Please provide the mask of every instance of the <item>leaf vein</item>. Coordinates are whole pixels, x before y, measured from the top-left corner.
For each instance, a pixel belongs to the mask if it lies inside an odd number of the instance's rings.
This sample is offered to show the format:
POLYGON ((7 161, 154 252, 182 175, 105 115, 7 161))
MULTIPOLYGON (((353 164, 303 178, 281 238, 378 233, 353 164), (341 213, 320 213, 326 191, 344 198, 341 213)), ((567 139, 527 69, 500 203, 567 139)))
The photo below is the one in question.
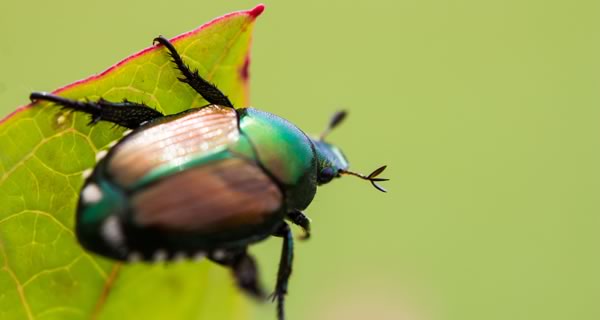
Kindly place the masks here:
POLYGON ((8 259, 4 245, 4 242, 0 240, 0 251, 4 259, 5 263, 3 268, 12 279, 15 283, 17 292, 22 303, 26 313, 29 320, 33 320, 33 315, 31 309, 23 291, 23 287, 17 277, 15 273, 11 270, 9 266, 8 259))
POLYGON ((50 273, 60 271, 64 269, 68 270, 71 267, 76 263, 83 258, 83 255, 82 255, 75 257, 71 262, 63 266, 47 269, 42 270, 34 274, 28 279, 22 283, 22 286, 25 287, 30 284, 34 281, 39 277, 43 275, 50 274, 50 273))

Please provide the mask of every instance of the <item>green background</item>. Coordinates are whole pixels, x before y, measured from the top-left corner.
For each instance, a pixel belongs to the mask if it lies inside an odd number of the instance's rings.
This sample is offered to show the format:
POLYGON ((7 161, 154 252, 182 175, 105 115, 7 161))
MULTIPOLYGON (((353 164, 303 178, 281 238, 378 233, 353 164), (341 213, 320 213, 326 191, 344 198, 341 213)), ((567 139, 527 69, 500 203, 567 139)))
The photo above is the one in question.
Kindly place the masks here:
MULTIPOLYGON (((280 115, 310 132, 319 133, 334 110, 344 107, 350 111, 350 118, 329 139, 342 147, 356 170, 367 173, 381 164, 388 164, 388 194, 382 194, 358 179, 345 178, 322 188, 307 213, 313 220, 314 238, 298 245, 288 304, 289 319, 600 319, 600 168, 600 1, 367 1, 304 1, 265 1, 267 8, 256 24, 252 63, 252 105, 280 115)), ((25 103, 30 91, 49 91, 104 69, 128 55, 150 45, 155 35, 175 36, 226 12, 253 7, 257 2, 241 1, 160 1, 55 1, 0 3, 0 116, 25 103)), ((273 239, 253 249, 259 257, 264 282, 273 285, 281 240, 273 239)), ((274 305, 257 307, 256 318, 274 320, 274 305)))

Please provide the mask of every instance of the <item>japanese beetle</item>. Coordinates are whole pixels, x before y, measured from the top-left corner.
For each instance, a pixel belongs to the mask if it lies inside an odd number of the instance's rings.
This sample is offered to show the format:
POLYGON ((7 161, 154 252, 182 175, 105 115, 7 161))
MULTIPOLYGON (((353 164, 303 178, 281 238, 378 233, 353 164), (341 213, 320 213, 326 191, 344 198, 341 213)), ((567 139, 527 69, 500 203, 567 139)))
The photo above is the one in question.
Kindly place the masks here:
POLYGON ((160 36, 153 40, 167 49, 175 66, 182 74, 181 81, 195 89, 209 104, 172 115, 164 115, 146 105, 129 101, 113 102, 102 99, 95 101, 77 101, 46 93, 32 93, 30 98, 33 102, 41 100, 49 101, 68 109, 89 114, 92 125, 99 121, 106 121, 128 128, 123 138, 108 150, 99 152, 95 168, 84 173, 85 179, 79 198, 76 221, 76 236, 83 247, 98 254, 120 261, 159 261, 206 257, 231 269, 240 288, 255 297, 264 298, 264 292, 258 282, 256 264, 246 250, 249 245, 271 236, 282 237, 284 241, 273 299, 278 301, 278 319, 284 319, 284 298, 292 269, 293 239, 287 220, 303 228, 307 239, 310 234, 310 220, 302 212, 311 202, 318 186, 346 174, 369 180, 378 190, 386 191, 375 182, 387 180, 376 177, 385 169, 385 165, 367 176, 349 171, 347 159, 337 147, 324 141, 325 136, 346 117, 345 111, 335 114, 325 132, 317 139, 312 138, 283 118, 252 108, 235 109, 227 97, 197 73, 189 69, 167 38, 160 36))

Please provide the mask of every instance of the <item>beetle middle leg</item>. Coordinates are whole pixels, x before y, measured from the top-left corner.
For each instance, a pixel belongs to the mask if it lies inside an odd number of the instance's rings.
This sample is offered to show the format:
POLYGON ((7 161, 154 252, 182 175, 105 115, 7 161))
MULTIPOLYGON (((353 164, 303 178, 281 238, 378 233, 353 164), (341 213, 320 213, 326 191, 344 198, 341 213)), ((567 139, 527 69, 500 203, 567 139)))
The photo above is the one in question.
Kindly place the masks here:
POLYGON ((209 255, 209 259, 224 266, 231 268, 237 284, 240 288, 253 297, 260 299, 264 299, 265 297, 264 291, 259 282, 257 266, 253 257, 248 253, 246 248, 237 251, 227 250, 215 250, 209 255))
POLYGON ((289 224, 285 223, 272 235, 283 238, 283 242, 275 290, 272 295, 272 299, 277 301, 277 314, 279 320, 284 320, 284 300, 287 293, 289 279, 292 272, 293 252, 293 237, 289 224))
POLYGON ((301 227, 304 231, 304 235, 299 239, 304 240, 305 240, 309 239, 311 235, 310 228, 310 218, 307 217, 304 213, 299 210, 291 210, 291 211, 287 213, 287 219, 294 224, 301 227))
POLYGON ((169 40, 162 36, 159 36, 153 40, 159 43, 166 47, 173 61, 184 77, 178 79, 181 81, 188 84, 196 91, 207 101, 211 104, 234 108, 229 99, 213 84, 202 78, 197 71, 192 71, 183 61, 181 57, 169 40))
POLYGON ((102 99, 95 101, 80 101, 62 97, 48 93, 40 92, 34 92, 30 94, 30 100, 33 102, 41 100, 52 102, 61 106, 66 109, 82 112, 91 115, 90 125, 97 123, 99 121, 107 121, 133 130, 146 122, 165 116, 163 114, 150 107, 143 104, 131 102, 126 100, 119 102, 112 102, 102 99))

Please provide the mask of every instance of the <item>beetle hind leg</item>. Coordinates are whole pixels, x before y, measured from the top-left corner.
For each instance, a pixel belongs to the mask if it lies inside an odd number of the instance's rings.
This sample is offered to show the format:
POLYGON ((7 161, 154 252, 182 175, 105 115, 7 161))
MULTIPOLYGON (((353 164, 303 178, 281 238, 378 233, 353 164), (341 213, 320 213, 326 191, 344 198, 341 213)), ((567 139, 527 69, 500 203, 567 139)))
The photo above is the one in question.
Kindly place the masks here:
POLYGON ((272 236, 283 237, 283 242, 275 290, 271 296, 273 301, 277 300, 277 314, 278 320, 282 320, 285 318, 284 305, 285 295, 287 294, 289 278, 290 278, 292 272, 293 252, 293 236, 290 228, 288 224, 284 223, 272 236))
POLYGON ((256 263, 253 257, 244 249, 244 250, 236 252, 223 250, 215 250, 210 254, 209 259, 224 266, 229 267, 232 271, 237 283, 238 287, 251 296, 260 300, 264 300, 265 296, 264 290, 260 284, 258 274, 256 263))
POLYGON ((172 44, 164 36, 160 36, 154 39, 154 42, 163 45, 168 50, 173 62, 182 74, 184 78, 180 78, 179 80, 189 85, 203 97, 207 101, 212 104, 233 108, 233 105, 227 97, 213 84, 202 78, 197 71, 193 71, 184 63, 182 58, 172 44))
POLYGON ((65 109, 72 110, 89 114, 91 117, 90 126, 100 121, 107 121, 130 129, 134 129, 142 125, 147 122, 164 116, 163 114, 150 107, 143 104, 131 102, 126 100, 119 102, 112 102, 102 99, 95 101, 80 101, 66 98, 43 92, 34 92, 30 94, 30 100, 34 102, 42 100, 52 102, 61 106, 65 109))

